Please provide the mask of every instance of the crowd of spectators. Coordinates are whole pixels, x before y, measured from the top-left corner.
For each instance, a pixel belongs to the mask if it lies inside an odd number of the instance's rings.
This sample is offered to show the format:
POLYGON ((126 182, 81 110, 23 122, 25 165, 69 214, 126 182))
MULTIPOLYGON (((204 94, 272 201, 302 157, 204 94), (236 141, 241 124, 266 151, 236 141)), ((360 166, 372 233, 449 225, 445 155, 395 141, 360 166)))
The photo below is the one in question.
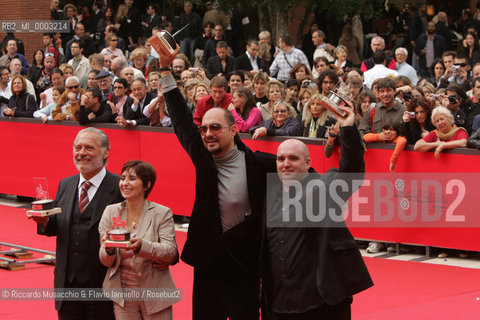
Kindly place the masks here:
POLYGON ((158 55, 147 39, 163 29, 171 33, 184 27, 177 37, 181 52, 171 65, 178 86, 183 93, 197 126, 206 111, 214 107, 226 108, 232 112, 240 132, 251 133, 254 139, 267 135, 298 136, 327 139, 329 147, 337 145, 335 119, 320 101, 341 82, 346 83, 355 98, 352 105, 355 109, 357 126, 366 142, 397 143, 390 164, 392 172, 406 143, 413 145, 417 151, 435 150, 435 157, 444 149, 458 147, 477 147, 480 123, 480 46, 477 34, 480 27, 477 13, 465 8, 456 22, 442 10, 428 17, 423 4, 418 9, 406 4, 395 23, 388 23, 389 32, 360 40, 351 20, 346 22, 337 44, 329 43, 326 35, 314 21, 301 47, 297 48, 289 34, 281 34, 274 40, 266 29, 247 39, 245 48, 240 48, 235 16, 220 11, 214 2, 202 16, 190 2, 185 2, 174 31, 170 18, 161 14, 156 3, 149 3, 142 14, 132 0, 126 0, 116 8, 105 7, 104 1, 94 1, 92 7, 77 8, 70 3, 59 9, 59 1, 53 0, 50 8, 52 19, 70 21, 71 33, 43 34, 43 47, 36 49, 31 60, 24 56, 24 43, 10 33, 2 44, 0 93, 1 117, 39 117, 43 122, 61 120, 77 121, 84 126, 90 123, 117 123, 125 127, 141 125, 171 126, 168 109, 164 102, 160 80, 158 55), (360 50, 364 42, 369 44, 369 50, 360 50))

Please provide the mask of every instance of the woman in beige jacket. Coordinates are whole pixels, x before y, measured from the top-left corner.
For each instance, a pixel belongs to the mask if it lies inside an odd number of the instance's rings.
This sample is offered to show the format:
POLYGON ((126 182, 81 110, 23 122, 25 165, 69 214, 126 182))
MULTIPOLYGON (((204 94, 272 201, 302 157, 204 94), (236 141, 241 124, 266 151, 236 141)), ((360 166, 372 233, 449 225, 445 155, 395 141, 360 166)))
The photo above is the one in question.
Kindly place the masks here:
MULTIPOLYGON (((109 295, 114 302, 114 311, 116 319, 173 319, 172 306, 180 298, 168 268, 173 263, 178 260, 178 255, 172 211, 168 208, 145 200, 152 189, 156 179, 155 169, 148 163, 137 160, 132 160, 124 164, 119 184, 121 194, 125 198, 124 202, 108 206, 104 212, 99 227, 102 245, 99 252, 100 261, 109 268, 103 284, 104 292, 109 295), (109 248, 108 234, 115 228, 129 229, 131 233, 129 241, 125 248, 109 248), (121 295, 111 296, 115 293, 126 289, 137 289, 142 295, 142 289, 154 289, 159 298, 151 299, 139 299, 135 301, 125 298, 121 295)), ((145 298, 149 292, 144 290, 145 298)))

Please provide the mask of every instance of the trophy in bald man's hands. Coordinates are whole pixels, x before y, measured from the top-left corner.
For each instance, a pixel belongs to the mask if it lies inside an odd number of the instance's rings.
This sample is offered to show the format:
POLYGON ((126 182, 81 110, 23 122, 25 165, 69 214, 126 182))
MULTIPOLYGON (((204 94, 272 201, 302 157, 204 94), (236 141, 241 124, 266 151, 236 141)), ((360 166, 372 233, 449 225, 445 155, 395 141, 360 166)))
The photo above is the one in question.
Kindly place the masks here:
POLYGON ((153 35, 148 40, 152 46, 159 54, 163 54, 168 56, 172 56, 175 52, 177 45, 177 41, 176 43, 175 36, 176 36, 189 26, 189 24, 187 24, 173 35, 171 35, 168 31, 164 30, 160 31, 153 35), (160 48, 160 53, 159 51, 160 48))
POLYGON ((338 107, 340 106, 353 108, 352 102, 359 92, 353 92, 350 89, 350 84, 346 85, 343 81, 339 81, 333 90, 328 93, 327 95, 322 97, 321 104, 330 111, 335 114, 341 117, 346 117, 347 113, 343 110, 338 107))

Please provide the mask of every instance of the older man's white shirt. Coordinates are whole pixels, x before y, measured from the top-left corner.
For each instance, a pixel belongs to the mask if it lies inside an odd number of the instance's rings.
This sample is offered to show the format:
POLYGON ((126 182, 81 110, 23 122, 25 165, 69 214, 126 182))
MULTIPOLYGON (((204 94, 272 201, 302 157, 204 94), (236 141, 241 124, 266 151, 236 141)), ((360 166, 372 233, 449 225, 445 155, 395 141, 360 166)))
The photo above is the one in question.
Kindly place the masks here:
POLYGON ((390 75, 392 75, 396 77, 398 75, 397 71, 389 69, 382 64, 376 64, 374 67, 364 73, 364 85, 371 89, 372 84, 375 80, 380 78, 384 78, 390 75))

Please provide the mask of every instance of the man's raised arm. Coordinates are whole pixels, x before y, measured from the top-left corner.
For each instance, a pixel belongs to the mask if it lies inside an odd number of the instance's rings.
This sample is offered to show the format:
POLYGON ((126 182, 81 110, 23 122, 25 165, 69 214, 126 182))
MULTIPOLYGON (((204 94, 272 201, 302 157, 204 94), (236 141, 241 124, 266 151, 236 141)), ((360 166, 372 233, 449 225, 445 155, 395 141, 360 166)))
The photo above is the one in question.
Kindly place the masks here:
POLYGON ((347 117, 341 117, 335 114, 334 114, 340 126, 341 152, 341 156, 339 162, 339 166, 340 172, 346 172, 359 173, 365 171, 364 154, 364 148, 361 137, 355 123, 354 112, 349 108, 343 108, 343 110, 347 112, 347 117))
POLYGON ((192 155, 199 150, 196 149, 203 146, 197 125, 194 124, 192 115, 187 105, 185 100, 177 86, 176 82, 172 74, 170 66, 181 48, 178 45, 174 53, 164 52, 162 48, 155 46, 154 48, 159 54, 159 59, 161 74, 161 81, 163 88, 163 94, 165 99, 165 103, 169 112, 172 121, 172 125, 179 140, 183 147, 193 160, 192 155))

